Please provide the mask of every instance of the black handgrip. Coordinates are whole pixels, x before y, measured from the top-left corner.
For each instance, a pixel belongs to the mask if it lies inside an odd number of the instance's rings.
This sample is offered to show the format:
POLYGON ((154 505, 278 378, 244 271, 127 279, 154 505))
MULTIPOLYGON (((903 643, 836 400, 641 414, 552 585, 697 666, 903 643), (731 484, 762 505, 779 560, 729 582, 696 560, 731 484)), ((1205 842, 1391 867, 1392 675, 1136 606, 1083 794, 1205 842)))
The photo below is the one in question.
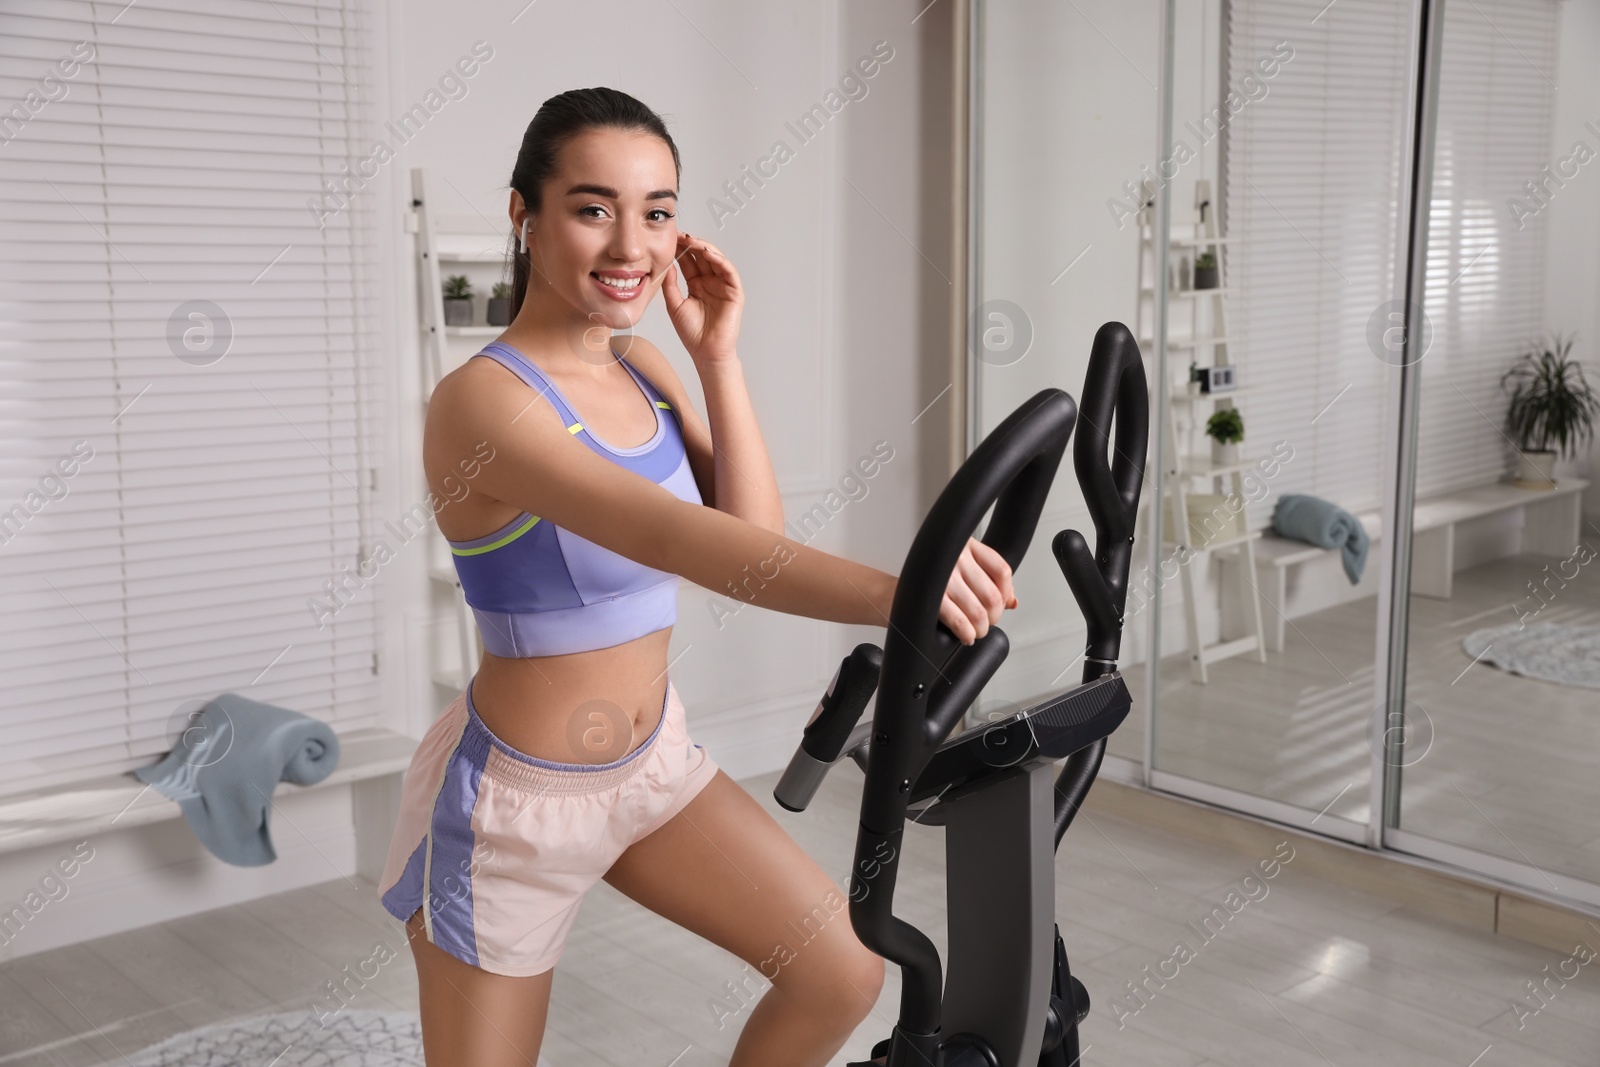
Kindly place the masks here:
POLYGON ((843 660, 830 685, 804 730, 801 746, 807 754, 824 763, 832 763, 838 759, 844 745, 877 687, 882 660, 882 650, 870 643, 861 643, 843 660))
POLYGON ((1074 448, 1074 467, 1096 534, 1096 546, 1092 557, 1084 537, 1075 530, 1062 531, 1052 542, 1052 548, 1089 626, 1084 681, 1088 681, 1114 669, 1119 654, 1134 531, 1148 445, 1148 389, 1141 355, 1132 334, 1119 322, 1107 322, 1096 333, 1081 398, 1080 417, 1074 448), (1115 448, 1110 439, 1115 424, 1115 448))
POLYGON ((991 625, 987 633, 972 644, 960 647, 935 685, 928 703, 929 709, 928 717, 931 733, 942 738, 949 736, 964 713, 1002 664, 1009 652, 1009 638, 999 626, 991 625))

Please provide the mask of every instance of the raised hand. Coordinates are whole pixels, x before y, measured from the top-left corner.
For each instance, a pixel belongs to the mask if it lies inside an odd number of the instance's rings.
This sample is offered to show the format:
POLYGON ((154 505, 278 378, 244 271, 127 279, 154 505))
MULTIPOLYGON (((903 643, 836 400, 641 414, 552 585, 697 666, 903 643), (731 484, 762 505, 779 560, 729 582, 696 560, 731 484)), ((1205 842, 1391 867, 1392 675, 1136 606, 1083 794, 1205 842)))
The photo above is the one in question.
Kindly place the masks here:
POLYGON ((698 363, 734 358, 737 354, 737 342, 744 295, 738 273, 724 254, 708 242, 686 233, 678 233, 676 265, 683 273, 688 295, 679 288, 676 271, 669 267, 663 281, 662 290, 670 320, 689 355, 698 363))

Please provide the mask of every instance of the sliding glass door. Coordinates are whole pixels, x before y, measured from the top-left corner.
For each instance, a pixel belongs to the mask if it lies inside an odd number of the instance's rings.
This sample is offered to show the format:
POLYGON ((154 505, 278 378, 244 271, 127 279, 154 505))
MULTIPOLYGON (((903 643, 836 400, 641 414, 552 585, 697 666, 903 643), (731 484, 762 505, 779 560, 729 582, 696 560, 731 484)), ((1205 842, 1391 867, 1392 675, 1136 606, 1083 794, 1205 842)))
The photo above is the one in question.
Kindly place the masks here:
MULTIPOLYGON (((973 11, 972 444, 1040 387, 1080 391, 1090 340, 1100 323, 1119 319, 1135 329, 1151 383, 1152 437, 1127 608, 1123 668, 1138 703, 1110 746, 1106 774, 1374 847, 1396 848, 1561 898, 1600 902, 1600 787, 1592 770, 1600 753, 1600 536, 1579 372, 1600 381, 1600 20, 1600 0, 1134 0, 976 0, 973 11)), ((1062 477, 1021 578, 1011 657, 978 705, 985 715, 1072 685, 1081 666, 1083 624, 1047 549, 1056 529, 1087 524, 1075 482, 1062 477)))
POLYGON ((1376 633, 1381 612, 1379 555, 1361 547, 1382 533, 1385 457, 1384 412, 1393 369, 1371 345, 1369 323, 1395 297, 1402 279, 1411 28, 1409 4, 1356 1, 1323 10, 1326 0, 1236 0, 1185 6, 1174 24, 1169 196, 1171 209, 1166 379, 1170 416, 1162 425, 1167 555, 1179 574, 1160 589, 1162 635, 1152 780, 1155 786, 1249 807, 1350 839, 1364 840, 1370 815, 1373 710, 1382 693, 1376 633), (1360 543, 1330 548, 1319 535, 1343 520, 1360 543))
POLYGON ((1416 459, 1405 671, 1405 746, 1394 754, 1399 819, 1392 845, 1472 867, 1542 892, 1600 902, 1600 830, 1594 818, 1600 803, 1600 562, 1600 530, 1585 514, 1589 445, 1572 434, 1566 452, 1557 431, 1583 416, 1582 381, 1599 386, 1600 178, 1590 172, 1600 141, 1600 1, 1500 0, 1495 4, 1446 3, 1440 43, 1423 303, 1429 344, 1417 353, 1416 459))

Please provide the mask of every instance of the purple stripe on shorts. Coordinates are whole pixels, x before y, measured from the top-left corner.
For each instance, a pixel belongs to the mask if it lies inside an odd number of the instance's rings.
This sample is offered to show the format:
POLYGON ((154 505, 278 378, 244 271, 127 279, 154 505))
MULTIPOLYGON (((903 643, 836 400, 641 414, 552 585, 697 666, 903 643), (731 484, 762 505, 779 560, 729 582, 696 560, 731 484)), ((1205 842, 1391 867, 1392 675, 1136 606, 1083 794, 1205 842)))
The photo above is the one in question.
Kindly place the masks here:
POLYGON ((490 745, 475 731, 465 729, 447 764, 432 815, 428 841, 431 854, 427 869, 431 941, 463 960, 477 966, 478 958, 474 927, 471 870, 475 833, 472 824, 480 780, 490 745))

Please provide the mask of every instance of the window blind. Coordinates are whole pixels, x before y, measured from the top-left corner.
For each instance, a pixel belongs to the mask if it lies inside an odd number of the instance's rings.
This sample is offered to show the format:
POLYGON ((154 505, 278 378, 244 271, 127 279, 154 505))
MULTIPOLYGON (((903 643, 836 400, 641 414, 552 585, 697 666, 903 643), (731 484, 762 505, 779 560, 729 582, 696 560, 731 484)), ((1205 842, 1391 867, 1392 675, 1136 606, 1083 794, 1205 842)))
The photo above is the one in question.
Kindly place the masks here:
POLYGON ((371 357, 376 330, 372 188, 319 215, 309 207, 371 142, 372 44, 368 13, 353 0, 142 0, 137 4, 23 0, 0 10, 0 284, 0 794, 17 793, 130 770, 164 754, 202 703, 227 690, 353 729, 376 722, 378 587, 355 588, 328 600, 324 584, 356 570, 367 546, 381 416, 371 357), (318 617, 310 605, 318 597, 337 608, 318 617))
MULTIPOLYGON (((1567 153, 1552 151, 1551 125, 1555 96, 1558 5, 1550 0, 1475 0, 1475 4, 1448 5, 1445 13, 1424 307, 1433 327, 1433 344, 1421 364, 1417 483, 1418 495, 1494 481, 1506 468, 1512 445, 1502 433, 1508 397, 1500 388, 1500 376, 1520 353, 1538 340, 1542 329, 1546 217, 1524 186, 1544 180, 1543 168, 1567 153), (1527 204, 1527 213, 1512 214, 1507 203, 1512 196, 1527 204)), ((1563 196, 1555 182, 1548 183, 1545 196, 1563 196)), ((1564 149, 1584 131, 1573 131, 1564 149)))
POLYGON ((1247 455, 1267 454, 1280 439, 1293 445, 1294 455, 1272 482, 1273 493, 1250 509, 1253 525, 1266 525, 1277 494, 1311 492, 1355 512, 1380 505, 1382 396, 1387 369, 1366 341, 1369 318, 1392 295, 1396 276, 1409 59, 1409 3, 1397 0, 1255 0, 1231 0, 1225 25, 1228 83, 1237 86, 1281 41, 1290 44, 1295 55, 1269 83, 1269 94, 1243 108, 1227 127, 1224 209, 1229 244, 1225 247, 1231 360, 1239 366, 1239 384, 1254 393, 1244 403, 1247 455))

